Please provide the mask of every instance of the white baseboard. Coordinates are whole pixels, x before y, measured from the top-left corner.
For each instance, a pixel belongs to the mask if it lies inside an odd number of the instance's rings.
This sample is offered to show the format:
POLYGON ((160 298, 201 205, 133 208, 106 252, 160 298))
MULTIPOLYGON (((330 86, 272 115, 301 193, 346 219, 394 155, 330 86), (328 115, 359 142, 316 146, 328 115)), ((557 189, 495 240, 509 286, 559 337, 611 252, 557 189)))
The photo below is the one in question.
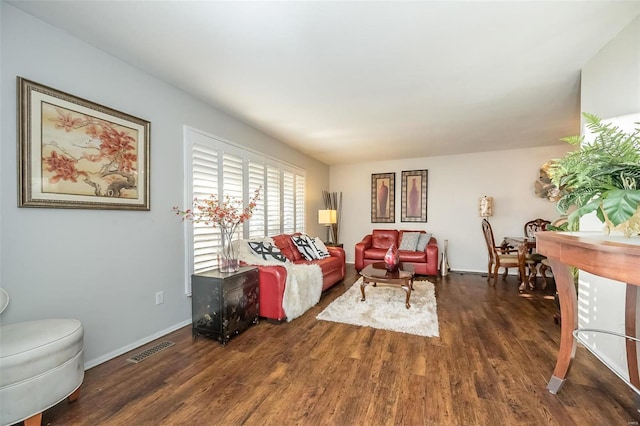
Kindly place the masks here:
POLYGON ((84 367, 85 371, 89 369, 139 347, 192 323, 191 318, 182 322, 160 331, 151 335, 138 340, 130 344, 115 350, 109 353, 94 359, 85 362, 84 367))

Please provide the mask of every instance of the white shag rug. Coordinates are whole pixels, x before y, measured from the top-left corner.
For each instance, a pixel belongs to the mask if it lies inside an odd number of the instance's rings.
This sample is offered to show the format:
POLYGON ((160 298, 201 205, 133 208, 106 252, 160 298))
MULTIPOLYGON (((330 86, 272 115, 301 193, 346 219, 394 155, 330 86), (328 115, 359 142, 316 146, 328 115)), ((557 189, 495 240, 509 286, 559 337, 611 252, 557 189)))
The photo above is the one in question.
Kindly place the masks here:
POLYGON ((322 311, 316 318, 322 320, 389 330, 428 337, 439 337, 439 332, 434 285, 427 281, 414 281, 414 289, 411 294, 410 301, 411 309, 405 307, 406 292, 398 285, 379 284, 375 287, 369 283, 365 289, 366 299, 363 303, 360 287, 362 277, 357 282, 322 311))

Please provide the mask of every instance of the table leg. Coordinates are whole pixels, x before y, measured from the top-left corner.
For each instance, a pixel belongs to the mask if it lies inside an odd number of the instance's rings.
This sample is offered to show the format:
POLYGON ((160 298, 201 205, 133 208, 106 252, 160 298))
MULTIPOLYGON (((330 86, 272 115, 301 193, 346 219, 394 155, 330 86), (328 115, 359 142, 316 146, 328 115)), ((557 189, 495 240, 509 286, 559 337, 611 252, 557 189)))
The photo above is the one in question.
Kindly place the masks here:
POLYGON ((366 300, 365 295, 365 287, 367 283, 366 279, 363 278, 362 282, 360 285, 360 287, 362 295, 361 301, 365 301, 366 300))
MULTIPOLYGON (((625 313, 625 332, 626 336, 637 337, 638 300, 638 286, 626 283, 626 290, 625 313)), ((630 339, 626 339, 626 353, 629 381, 636 389, 640 389, 640 375, 638 365, 638 357, 637 342, 630 339)))
POLYGON ((550 393, 555 394, 560 390, 566 378, 571 362, 575 355, 576 349, 576 343, 573 333, 577 328, 577 295, 573 275, 570 267, 553 258, 548 258, 554 273, 556 283, 559 297, 561 312, 561 334, 560 347, 555 368, 547 386, 550 393))
POLYGON ((401 287, 405 292, 406 294, 406 298, 405 305, 408 310, 411 306, 409 302, 413 285, 413 280, 409 281, 411 282, 403 284, 401 287))

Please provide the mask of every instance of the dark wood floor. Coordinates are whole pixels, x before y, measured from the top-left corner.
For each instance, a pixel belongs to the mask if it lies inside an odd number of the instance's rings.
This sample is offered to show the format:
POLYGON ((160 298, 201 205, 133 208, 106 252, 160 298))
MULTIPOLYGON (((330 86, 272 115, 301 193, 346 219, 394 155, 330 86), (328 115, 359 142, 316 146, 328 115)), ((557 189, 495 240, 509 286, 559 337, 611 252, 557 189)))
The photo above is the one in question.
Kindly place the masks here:
POLYGON ((58 425, 374 425, 628 425, 640 422, 633 391, 583 348, 579 347, 566 384, 558 395, 550 395, 545 385, 553 369, 559 341, 559 327, 554 324, 553 288, 519 295, 515 278, 499 279, 495 288, 487 284, 486 277, 476 274, 451 274, 445 278, 429 277, 435 284, 441 337, 429 338, 315 320, 316 315, 358 278, 351 265, 345 282, 325 292, 319 305, 291 323, 276 325, 263 321, 231 340, 226 347, 205 337, 192 340, 190 326, 163 337, 176 344, 136 365, 125 360, 138 349, 87 371, 79 400, 73 404, 61 403, 44 413, 43 424, 58 425))

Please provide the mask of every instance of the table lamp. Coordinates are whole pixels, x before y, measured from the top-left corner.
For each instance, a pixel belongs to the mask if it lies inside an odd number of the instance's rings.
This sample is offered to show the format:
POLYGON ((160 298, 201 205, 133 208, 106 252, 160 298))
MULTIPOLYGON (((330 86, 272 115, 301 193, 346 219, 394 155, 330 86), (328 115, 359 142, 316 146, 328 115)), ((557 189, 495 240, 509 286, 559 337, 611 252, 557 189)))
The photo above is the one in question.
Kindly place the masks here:
POLYGON ((337 210, 330 210, 318 210, 318 223, 323 225, 327 227, 327 236, 326 241, 329 242, 330 240, 330 229, 331 225, 337 223, 337 210))

